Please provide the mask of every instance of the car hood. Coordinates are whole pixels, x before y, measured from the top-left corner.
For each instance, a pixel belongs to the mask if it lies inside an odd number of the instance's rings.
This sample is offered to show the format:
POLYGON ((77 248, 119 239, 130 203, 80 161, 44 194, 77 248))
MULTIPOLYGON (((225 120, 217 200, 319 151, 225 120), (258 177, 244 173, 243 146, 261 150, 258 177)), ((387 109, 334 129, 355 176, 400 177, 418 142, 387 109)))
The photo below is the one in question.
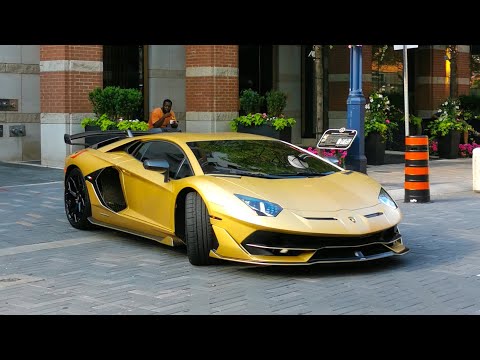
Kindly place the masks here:
POLYGON ((374 206, 379 203, 378 196, 380 189, 378 182, 364 174, 350 171, 345 171, 321 177, 309 178, 266 179, 244 176, 239 178, 219 177, 211 177, 213 181, 226 190, 230 191, 234 194, 240 194, 255 197, 276 203, 285 209, 306 212, 319 211, 327 211, 351 210, 374 206))

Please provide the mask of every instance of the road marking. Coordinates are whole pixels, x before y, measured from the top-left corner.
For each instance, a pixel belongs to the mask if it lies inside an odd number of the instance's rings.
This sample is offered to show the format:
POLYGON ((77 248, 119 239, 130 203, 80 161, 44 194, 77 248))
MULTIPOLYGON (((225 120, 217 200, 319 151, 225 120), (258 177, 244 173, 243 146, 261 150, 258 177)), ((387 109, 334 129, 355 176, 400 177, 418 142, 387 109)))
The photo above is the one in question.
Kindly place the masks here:
POLYGON ((17 221, 16 224, 19 224, 24 226, 31 227, 33 226, 33 224, 23 221, 17 221))
POLYGON ((24 253, 60 248, 71 246, 80 245, 101 241, 105 241, 105 235, 103 235, 102 238, 96 237, 85 237, 68 240, 62 240, 42 243, 29 245, 25 245, 6 248, 0 250, 0 257, 3 256, 14 255, 24 253))
POLYGON ((36 219, 42 218, 42 216, 38 214, 34 214, 28 213, 26 215, 34 218, 38 218, 36 219))
POLYGON ((56 184, 63 183, 63 181, 56 181, 52 182, 39 183, 31 184, 26 184, 16 185, 4 186, 0 186, 0 190, 2 189, 19 187, 34 186, 56 184))

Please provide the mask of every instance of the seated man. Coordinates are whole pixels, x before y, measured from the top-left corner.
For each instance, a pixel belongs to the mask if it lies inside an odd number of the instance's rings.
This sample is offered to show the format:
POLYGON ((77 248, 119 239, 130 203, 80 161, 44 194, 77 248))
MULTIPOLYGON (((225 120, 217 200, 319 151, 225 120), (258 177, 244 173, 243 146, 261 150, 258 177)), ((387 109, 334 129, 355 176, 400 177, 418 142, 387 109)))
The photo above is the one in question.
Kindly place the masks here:
POLYGON ((160 128, 174 128, 178 127, 178 123, 176 119, 175 113, 171 110, 172 106, 172 101, 166 98, 163 102, 163 106, 158 108, 153 109, 148 123, 149 129, 160 128))

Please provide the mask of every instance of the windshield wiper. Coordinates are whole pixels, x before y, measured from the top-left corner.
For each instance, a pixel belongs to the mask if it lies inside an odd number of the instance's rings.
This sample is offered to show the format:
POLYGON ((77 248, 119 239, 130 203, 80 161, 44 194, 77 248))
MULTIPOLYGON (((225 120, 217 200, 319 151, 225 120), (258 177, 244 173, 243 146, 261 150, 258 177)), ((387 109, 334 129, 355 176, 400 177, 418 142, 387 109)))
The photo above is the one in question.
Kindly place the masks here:
POLYGON ((287 177, 294 177, 298 176, 303 177, 317 177, 326 176, 334 173, 334 171, 328 171, 326 172, 321 173, 313 172, 305 172, 287 173, 275 174, 276 176, 287 177))
POLYGON ((245 176, 261 178, 266 178, 270 179, 275 178, 279 178, 275 175, 271 175, 266 173, 258 172, 253 172, 246 170, 237 169, 222 167, 217 166, 216 169, 217 172, 213 171, 206 174, 206 175, 219 176, 245 176))

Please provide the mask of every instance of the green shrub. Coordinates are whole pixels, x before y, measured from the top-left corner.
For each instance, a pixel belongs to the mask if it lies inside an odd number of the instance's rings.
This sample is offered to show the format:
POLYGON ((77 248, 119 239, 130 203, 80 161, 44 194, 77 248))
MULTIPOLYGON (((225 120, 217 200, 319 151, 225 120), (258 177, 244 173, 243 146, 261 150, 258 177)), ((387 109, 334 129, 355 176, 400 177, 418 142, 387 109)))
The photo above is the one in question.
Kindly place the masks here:
POLYGON ((136 114, 140 113, 143 106, 143 97, 141 92, 136 89, 126 89, 113 86, 109 86, 104 88, 97 88, 89 93, 89 100, 93 107, 93 111, 99 119, 104 113, 109 119, 117 120, 120 118, 128 118, 126 119, 134 118, 136 114))
POLYGON ((269 116, 279 117, 283 114, 283 110, 285 109, 287 101, 287 96, 284 92, 277 90, 272 90, 266 93, 266 100, 267 112, 269 116))
POLYGON ((461 106, 460 100, 455 98, 449 98, 440 105, 440 109, 438 111, 439 116, 428 124, 428 129, 432 137, 446 136, 450 131, 468 131, 473 128, 467 123, 463 117, 463 110, 461 106))
POLYGON ((260 112, 261 106, 263 105, 264 97, 257 92, 251 89, 246 89, 241 92, 239 102, 240 100, 240 109, 246 114, 255 113, 260 112))

